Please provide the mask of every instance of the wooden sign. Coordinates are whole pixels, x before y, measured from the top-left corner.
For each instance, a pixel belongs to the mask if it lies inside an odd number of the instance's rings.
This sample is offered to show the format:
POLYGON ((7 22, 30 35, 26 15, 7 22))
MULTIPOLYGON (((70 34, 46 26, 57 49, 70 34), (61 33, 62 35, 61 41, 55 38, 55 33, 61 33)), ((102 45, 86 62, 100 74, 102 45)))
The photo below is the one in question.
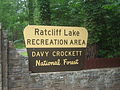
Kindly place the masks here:
POLYGON ((82 27, 71 27, 53 26, 42 26, 30 25, 25 28, 24 31, 25 44, 27 49, 28 55, 29 65, 29 69, 30 71, 35 73, 48 72, 68 71, 77 71, 82 69, 83 67, 85 55, 85 49, 87 45, 87 43, 88 33, 86 29, 82 27))

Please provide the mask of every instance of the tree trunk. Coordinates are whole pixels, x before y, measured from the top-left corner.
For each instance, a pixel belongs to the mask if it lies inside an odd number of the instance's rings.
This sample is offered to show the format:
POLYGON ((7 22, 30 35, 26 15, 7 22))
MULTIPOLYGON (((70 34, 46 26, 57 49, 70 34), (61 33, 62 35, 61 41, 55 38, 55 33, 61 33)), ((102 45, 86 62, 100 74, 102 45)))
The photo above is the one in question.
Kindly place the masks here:
POLYGON ((29 13, 28 18, 29 16, 28 20, 29 18, 29 24, 32 25, 34 24, 34 1, 32 0, 28 0, 28 5, 29 13))
POLYGON ((50 4, 49 0, 36 0, 38 1, 39 11, 40 11, 39 20, 40 20, 42 25, 50 25, 51 23, 51 15, 50 8, 50 4))

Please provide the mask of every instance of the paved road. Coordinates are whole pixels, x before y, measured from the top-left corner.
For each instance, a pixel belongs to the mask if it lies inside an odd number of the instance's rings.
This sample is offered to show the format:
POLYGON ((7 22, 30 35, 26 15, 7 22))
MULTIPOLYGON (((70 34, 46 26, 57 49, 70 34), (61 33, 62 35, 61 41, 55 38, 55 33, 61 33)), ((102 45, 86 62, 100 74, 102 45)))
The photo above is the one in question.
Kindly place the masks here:
POLYGON ((22 49, 16 49, 18 53, 27 52, 26 48, 22 49))

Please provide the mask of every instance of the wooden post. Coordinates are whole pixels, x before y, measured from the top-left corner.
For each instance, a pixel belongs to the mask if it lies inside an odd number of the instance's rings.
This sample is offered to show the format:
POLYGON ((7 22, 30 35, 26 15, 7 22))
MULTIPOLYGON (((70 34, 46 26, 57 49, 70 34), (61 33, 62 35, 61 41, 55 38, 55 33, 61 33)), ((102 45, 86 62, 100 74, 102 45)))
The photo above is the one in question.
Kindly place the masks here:
POLYGON ((1 53, 2 55, 1 48, 2 50, 1 39, 2 33, 1 26, 1 22, 0 24, 0 90, 2 90, 2 65, 1 64, 2 56, 1 53))

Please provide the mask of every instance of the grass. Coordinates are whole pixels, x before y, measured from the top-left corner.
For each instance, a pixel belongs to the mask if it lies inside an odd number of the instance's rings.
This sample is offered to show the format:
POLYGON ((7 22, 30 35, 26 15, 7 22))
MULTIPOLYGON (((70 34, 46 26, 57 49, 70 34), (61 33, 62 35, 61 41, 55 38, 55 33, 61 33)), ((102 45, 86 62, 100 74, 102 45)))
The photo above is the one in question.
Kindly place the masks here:
POLYGON ((21 52, 20 54, 24 56, 28 56, 27 52, 21 52))
POLYGON ((26 48, 24 43, 15 43, 15 47, 18 49, 21 49, 26 48))

